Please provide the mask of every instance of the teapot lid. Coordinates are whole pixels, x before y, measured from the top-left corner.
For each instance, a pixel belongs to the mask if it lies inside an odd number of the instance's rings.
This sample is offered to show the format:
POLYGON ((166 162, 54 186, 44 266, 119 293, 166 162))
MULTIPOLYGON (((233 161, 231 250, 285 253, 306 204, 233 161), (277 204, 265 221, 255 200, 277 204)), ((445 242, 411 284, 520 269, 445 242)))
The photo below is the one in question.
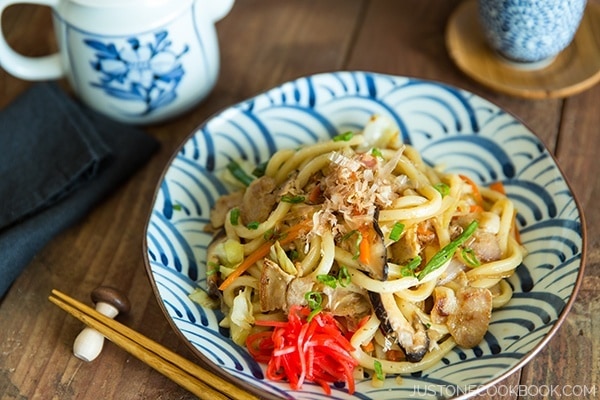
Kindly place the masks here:
POLYGON ((169 23, 174 17, 183 13, 196 0, 70 0, 59 2, 57 9, 58 16, 71 25, 85 31, 110 35, 123 35, 148 30, 169 23))
MULTIPOLYGON (((125 8, 138 5, 148 6, 163 5, 181 3, 181 0, 69 0, 73 3, 79 4, 83 6, 89 7, 108 8, 106 7, 115 8, 125 8)), ((190 0, 184 0, 183 3, 190 3, 190 0)))

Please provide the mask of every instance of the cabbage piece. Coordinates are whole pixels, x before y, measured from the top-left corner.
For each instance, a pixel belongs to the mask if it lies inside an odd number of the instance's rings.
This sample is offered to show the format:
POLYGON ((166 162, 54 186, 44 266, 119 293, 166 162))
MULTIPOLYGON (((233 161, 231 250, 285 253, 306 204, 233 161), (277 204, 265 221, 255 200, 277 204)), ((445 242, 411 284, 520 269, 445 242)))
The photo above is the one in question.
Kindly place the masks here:
POLYGON ((387 148, 398 149, 402 144, 398 126, 393 120, 388 117, 376 114, 371 117, 365 126, 363 132, 366 143, 362 146, 366 149, 374 147, 375 148, 387 148))
POLYGON ((200 288, 196 288, 193 292, 189 294, 189 298, 194 302, 201 305, 201 306, 213 309, 218 309, 220 304, 220 300, 211 298, 207 292, 200 288))
POLYGON ((279 242, 280 241, 276 241, 271 248, 271 258, 276 261, 283 271, 291 275, 297 276, 298 272, 293 262, 288 256, 283 248, 279 242))
POLYGON ((247 337, 248 336, 255 321, 253 314, 253 307, 251 299, 252 288, 246 287, 235 296, 232 307, 230 311, 229 317, 231 324, 230 328, 231 330, 231 337, 236 344, 243 346, 247 337))
POLYGON ((228 239, 223 242, 216 245, 215 249, 215 253, 221 265, 229 268, 233 268, 242 262, 244 258, 244 249, 243 245, 236 240, 228 239))

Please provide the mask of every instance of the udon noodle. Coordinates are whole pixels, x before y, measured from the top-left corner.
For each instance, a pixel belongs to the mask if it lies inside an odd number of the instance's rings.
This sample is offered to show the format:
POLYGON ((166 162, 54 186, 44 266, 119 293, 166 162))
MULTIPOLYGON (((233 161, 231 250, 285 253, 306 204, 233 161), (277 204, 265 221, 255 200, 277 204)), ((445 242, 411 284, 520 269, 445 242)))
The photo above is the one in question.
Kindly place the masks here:
POLYGON ((343 133, 329 140, 275 153, 254 177, 243 165, 232 163, 227 173, 245 184, 240 189, 220 198, 212 212, 210 224, 216 235, 208 250, 207 275, 209 293, 218 298, 226 316, 220 324, 229 328, 234 341, 242 345, 249 334, 266 329, 255 322, 266 319, 285 321, 290 308, 296 305, 311 306, 311 295, 318 294, 318 310, 333 314, 341 329, 349 335, 353 356, 362 368, 373 370, 377 364, 385 374, 405 374, 425 369, 437 362, 456 345, 470 348, 478 345, 487 331, 492 311, 510 301, 513 292, 506 280, 520 263, 524 254, 515 225, 515 209, 499 182, 487 187, 476 184, 467 176, 445 172, 426 163, 414 148, 401 142, 397 127, 387 118, 373 116, 362 131, 343 133))

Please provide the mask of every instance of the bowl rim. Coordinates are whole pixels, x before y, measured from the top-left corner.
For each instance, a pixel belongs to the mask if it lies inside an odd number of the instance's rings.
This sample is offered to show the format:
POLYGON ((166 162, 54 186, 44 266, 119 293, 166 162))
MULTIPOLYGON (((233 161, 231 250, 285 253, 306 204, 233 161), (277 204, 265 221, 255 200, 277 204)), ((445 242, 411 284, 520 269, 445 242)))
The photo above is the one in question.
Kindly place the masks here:
POLYGON ((541 340, 516 363, 498 376, 479 385, 474 389, 452 398, 463 400, 473 397, 498 384, 530 362, 551 340, 561 327, 577 298, 584 279, 587 253, 587 229, 584 211, 578 198, 556 157, 534 131, 518 117, 496 103, 478 94, 455 85, 435 80, 411 76, 390 74, 371 71, 355 70, 337 70, 300 76, 283 82, 252 96, 224 107, 210 115, 184 138, 171 155, 163 168, 155 188, 144 228, 142 248, 146 274, 152 289, 154 299, 158 304, 164 316, 180 340, 184 342, 198 360, 202 367, 206 368, 223 378, 232 381, 252 393, 265 399, 281 399, 273 394, 265 391, 227 372, 212 362, 189 341, 174 322, 164 304, 160 299, 159 291, 152 272, 152 268, 148 255, 148 232, 154 208, 163 182, 175 159, 185 145, 190 140, 213 119, 225 111, 242 105, 266 94, 282 86, 302 79, 329 76, 334 76, 338 74, 364 74, 383 78, 406 79, 452 88, 479 98, 483 99, 507 114, 524 127, 537 139, 544 149, 548 153, 570 192, 577 209, 580 218, 581 236, 581 256, 577 276, 568 300, 548 332, 543 336, 541 340))

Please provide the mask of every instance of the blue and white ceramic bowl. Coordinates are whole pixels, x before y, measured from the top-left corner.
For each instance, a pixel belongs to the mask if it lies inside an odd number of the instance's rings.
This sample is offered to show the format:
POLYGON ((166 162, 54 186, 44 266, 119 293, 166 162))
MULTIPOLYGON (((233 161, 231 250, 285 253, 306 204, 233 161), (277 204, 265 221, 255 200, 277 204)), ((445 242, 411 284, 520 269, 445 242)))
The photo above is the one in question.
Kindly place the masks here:
POLYGON ((211 237, 205 230, 213 202, 228 190, 218 177, 230 159, 242 158, 257 163, 264 161, 279 148, 291 148, 331 137, 350 128, 360 129, 372 114, 382 114, 393 119, 400 127, 403 140, 417 148, 428 162, 444 165, 447 170, 467 174, 483 184, 500 180, 517 206, 522 241, 529 253, 510 280, 515 297, 503 308, 495 312, 489 330, 481 344, 470 350, 456 348, 432 368, 403 378, 400 384, 391 376, 382 388, 374 388, 369 381, 357 382, 357 392, 350 396, 344 388, 333 389, 332 399, 375 399, 467 397, 496 383, 531 359, 549 340, 566 316, 582 279, 585 242, 582 212, 554 159, 534 134, 511 115, 472 93, 438 83, 402 77, 360 72, 336 72, 305 77, 282 85, 222 111, 193 132, 173 157, 158 185, 146 230, 145 255, 149 277, 163 311, 175 330, 198 356, 220 373, 263 398, 306 399, 329 398, 318 385, 304 384, 302 391, 290 392, 287 383, 267 381, 264 376, 264 367, 254 362, 245 349, 234 344, 226 331, 218 326, 222 313, 198 305, 187 297, 197 287, 206 288, 205 266, 206 250, 211 237))
POLYGON ((551 60, 569 45, 573 39, 581 21, 586 4, 586 0, 478 0, 480 19, 484 34, 490 46, 507 59, 520 63, 538 63, 551 60))

